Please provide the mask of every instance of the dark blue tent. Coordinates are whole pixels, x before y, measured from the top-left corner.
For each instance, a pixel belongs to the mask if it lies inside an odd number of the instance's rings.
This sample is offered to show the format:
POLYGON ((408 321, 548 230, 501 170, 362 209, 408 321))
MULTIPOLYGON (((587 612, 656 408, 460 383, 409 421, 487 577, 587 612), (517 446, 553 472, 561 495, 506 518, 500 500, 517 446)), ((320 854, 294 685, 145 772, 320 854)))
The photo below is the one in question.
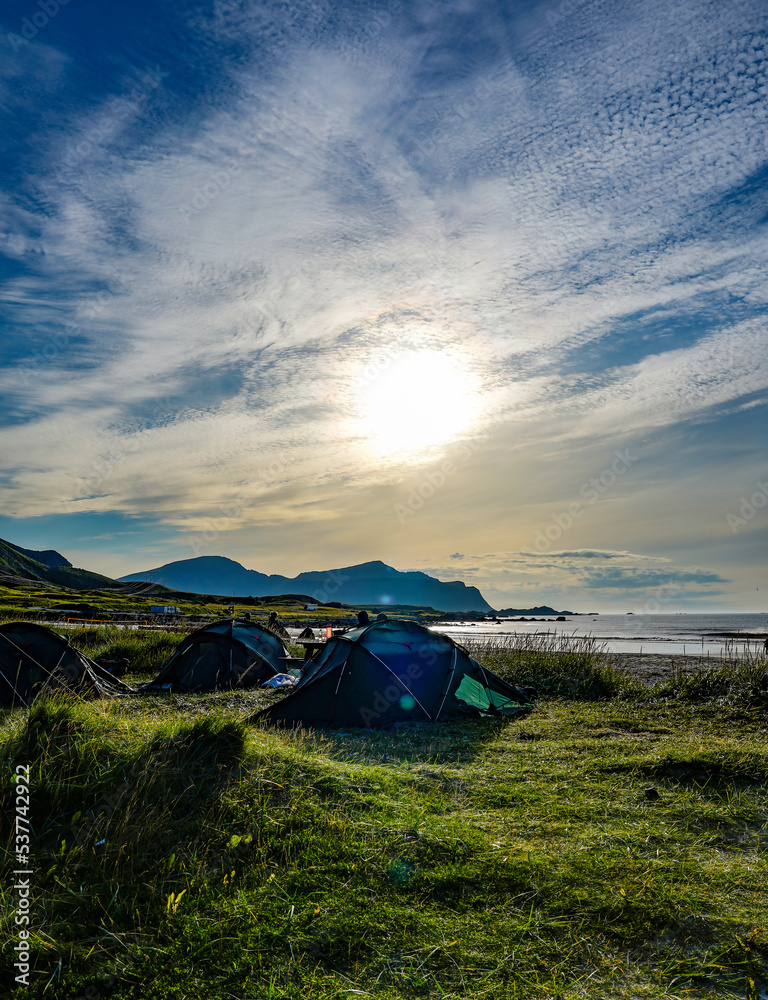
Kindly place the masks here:
POLYGON ((0 628, 0 706, 29 706, 39 694, 69 691, 81 696, 135 693, 134 689, 119 680, 70 644, 69 638, 39 624, 21 621, 3 624, 0 628))
POLYGON ((253 622, 234 619, 225 619, 206 626, 189 635, 179 646, 154 679, 138 690, 145 691, 164 689, 197 692, 256 686, 283 670, 283 665, 280 659, 288 654, 284 642, 270 631, 253 622))
POLYGON ((446 636, 407 620, 386 620, 364 625, 332 638, 310 664, 293 693, 253 717, 253 721, 260 720, 291 725, 372 727, 407 721, 435 721, 458 717, 489 715, 514 715, 533 707, 526 694, 483 667, 462 647, 446 636))

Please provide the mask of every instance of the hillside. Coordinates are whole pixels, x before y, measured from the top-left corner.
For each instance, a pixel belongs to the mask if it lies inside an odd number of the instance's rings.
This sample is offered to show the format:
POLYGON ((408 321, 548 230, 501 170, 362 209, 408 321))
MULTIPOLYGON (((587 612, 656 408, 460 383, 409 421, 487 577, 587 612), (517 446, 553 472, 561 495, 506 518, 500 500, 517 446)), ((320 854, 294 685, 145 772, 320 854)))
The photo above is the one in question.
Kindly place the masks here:
POLYGON ((105 576, 75 567, 64 557, 53 550, 39 551, 24 549, 0 538, 0 576, 50 584, 80 590, 92 589, 115 585, 115 581, 105 576))
POLYGON ((140 581, 150 574, 169 588, 200 593, 271 596, 286 593, 306 593, 322 604, 332 601, 361 605, 399 605, 428 606, 448 612, 461 611, 494 612, 477 588, 468 586, 461 582, 442 582, 419 571, 401 572, 378 560, 357 565, 322 571, 304 572, 292 578, 249 570, 234 560, 219 556, 204 556, 175 562, 150 570, 121 577, 121 582, 140 581))

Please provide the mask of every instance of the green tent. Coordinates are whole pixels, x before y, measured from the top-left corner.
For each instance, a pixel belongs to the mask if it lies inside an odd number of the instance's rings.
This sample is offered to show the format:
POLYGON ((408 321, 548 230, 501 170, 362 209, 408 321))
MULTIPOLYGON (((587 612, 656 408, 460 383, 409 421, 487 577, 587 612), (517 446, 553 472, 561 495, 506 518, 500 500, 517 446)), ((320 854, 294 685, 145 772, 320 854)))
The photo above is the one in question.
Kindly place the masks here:
POLYGON ((29 706, 35 698, 44 692, 70 691, 82 696, 134 693, 134 689, 113 676, 70 644, 69 638, 38 624, 27 622, 13 622, 0 625, 0 707, 29 706))
POLYGON ((179 646, 154 679, 141 687, 139 691, 170 690, 198 692, 255 686, 281 672, 284 665, 279 658, 287 656, 287 649, 283 641, 272 632, 254 622, 235 619, 225 619, 206 626, 189 635, 179 646))
POLYGON ((284 699, 255 715, 252 719, 284 724, 317 727, 372 727, 407 721, 435 721, 459 717, 493 715, 511 716, 530 709, 532 705, 526 694, 483 667, 462 647, 446 636, 407 620, 385 620, 358 627, 331 639, 310 664, 295 690, 284 699))

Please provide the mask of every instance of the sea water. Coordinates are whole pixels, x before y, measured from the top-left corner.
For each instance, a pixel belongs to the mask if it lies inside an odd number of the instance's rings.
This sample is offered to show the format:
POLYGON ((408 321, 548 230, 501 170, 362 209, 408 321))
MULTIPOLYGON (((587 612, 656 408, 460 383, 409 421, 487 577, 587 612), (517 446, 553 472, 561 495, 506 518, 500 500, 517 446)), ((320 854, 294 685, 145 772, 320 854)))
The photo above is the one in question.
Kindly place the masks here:
POLYGON ((628 614, 602 614, 597 616, 585 615, 566 616, 566 621, 556 621, 552 615, 545 621, 522 621, 512 618, 478 622, 439 622, 431 627, 450 636, 460 642, 511 639, 518 635, 545 634, 556 636, 591 637, 606 650, 614 652, 680 654, 720 656, 724 654, 741 655, 746 651, 761 651, 768 636, 768 614, 678 614, 656 615, 628 614))

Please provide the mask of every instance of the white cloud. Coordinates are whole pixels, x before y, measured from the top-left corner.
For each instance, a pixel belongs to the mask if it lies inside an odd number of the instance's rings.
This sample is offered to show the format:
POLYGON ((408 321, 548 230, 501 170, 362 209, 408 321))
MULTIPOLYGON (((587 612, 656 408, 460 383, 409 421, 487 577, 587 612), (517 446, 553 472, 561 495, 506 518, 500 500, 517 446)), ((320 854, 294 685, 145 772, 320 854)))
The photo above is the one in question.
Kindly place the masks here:
MULTIPOLYGON (((328 520, 339 538, 346 529, 348 489, 394 489, 407 473, 362 442, 354 392, 362 370, 393 347, 453 351, 483 385, 483 413, 464 435, 492 432, 470 475, 453 480, 465 507, 503 475, 508 506, 537 504, 530 485, 542 456, 560 454, 571 481, 602 440, 635 437, 742 408, 765 391, 766 242, 750 204, 749 181, 765 163, 768 38, 753 6, 694 2, 674 7, 553 6, 554 23, 523 45, 512 40, 509 57, 478 69, 452 33, 454 22, 429 5, 413 9, 412 19, 356 14, 332 28, 326 7, 309 7, 301 30, 278 14, 268 71, 257 59, 215 63, 219 45, 261 37, 267 13, 251 3, 220 5, 206 22, 191 21, 221 89, 204 114, 172 99, 172 51, 166 79, 137 93, 135 72, 35 142, 32 199, 2 199, 2 248, 30 268, 7 282, 8 319, 17 341, 0 387, 16 410, 0 437, 14 483, 0 510, 17 516, 69 509, 152 512, 176 525, 196 528, 216 505, 247 497, 238 526, 254 518, 292 525, 299 515, 328 520), (644 316, 669 320, 669 338, 645 341, 644 316), (262 463, 282 469, 276 481, 260 478, 262 463), (606 353, 603 362, 586 363, 587 351, 606 353), (740 304, 738 316, 724 307, 729 296, 740 304)), ((501 26, 477 6, 470 19, 485 44, 493 44, 501 26)), ((65 72, 64 56, 43 74, 49 82, 65 72)), ((441 499, 439 507, 447 535, 453 508, 441 499)))
POLYGON ((544 603, 554 606, 579 603, 575 610, 584 611, 586 604, 610 608, 620 604, 647 605, 646 613, 674 611, 680 607, 695 608, 697 602, 709 602, 720 597, 729 582, 712 569, 678 564, 671 559, 626 551, 598 550, 562 550, 545 553, 520 551, 446 557, 448 562, 419 567, 423 571, 443 579, 458 577, 479 588, 495 608, 532 606, 544 603))

